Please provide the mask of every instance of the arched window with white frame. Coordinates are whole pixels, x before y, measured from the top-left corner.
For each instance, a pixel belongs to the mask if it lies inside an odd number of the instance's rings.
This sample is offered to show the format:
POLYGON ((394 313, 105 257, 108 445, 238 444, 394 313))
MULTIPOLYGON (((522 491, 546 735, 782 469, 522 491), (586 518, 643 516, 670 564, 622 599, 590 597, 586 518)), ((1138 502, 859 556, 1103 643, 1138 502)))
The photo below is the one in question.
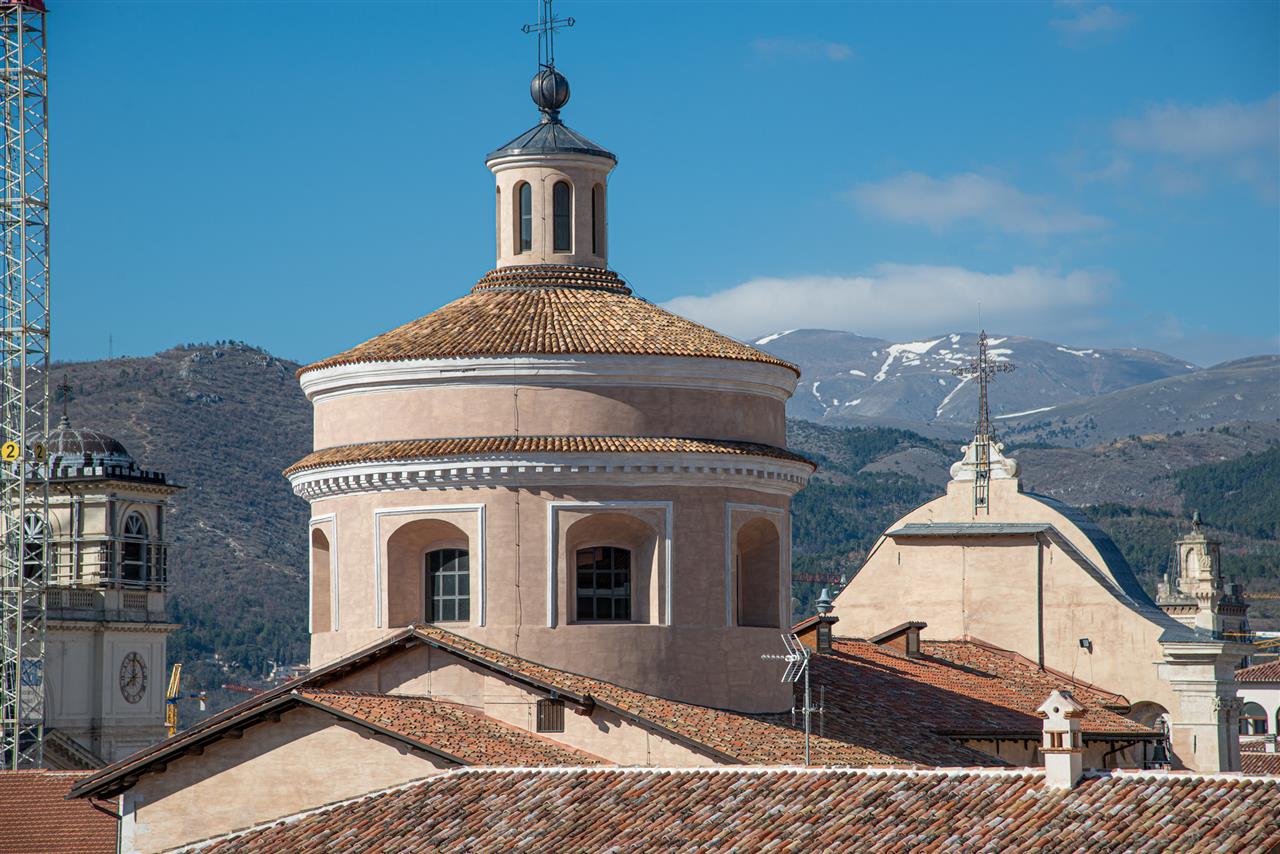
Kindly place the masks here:
POLYGON ((123 526, 120 569, 121 579, 126 582, 147 583, 149 574, 148 545, 149 531, 146 521, 140 513, 132 512, 127 515, 123 526))

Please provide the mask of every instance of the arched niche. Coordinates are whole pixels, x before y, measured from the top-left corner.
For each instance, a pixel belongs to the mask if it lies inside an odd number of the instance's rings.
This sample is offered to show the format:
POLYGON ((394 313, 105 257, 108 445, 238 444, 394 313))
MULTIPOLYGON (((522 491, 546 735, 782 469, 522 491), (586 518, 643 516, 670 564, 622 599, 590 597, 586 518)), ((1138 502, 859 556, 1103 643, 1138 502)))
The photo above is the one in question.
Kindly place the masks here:
POLYGON ((1151 728, 1167 727, 1171 720, 1168 710, 1160 704, 1152 701, 1140 701, 1131 706, 1128 717, 1138 723, 1151 728))
MULTIPOLYGON (((441 519, 415 519, 399 525, 388 537, 386 548, 387 560, 387 578, 388 626, 400 627, 429 620, 427 565, 427 554, 442 550, 460 550, 471 553, 471 544, 467 533, 457 526, 441 519)), ((474 567, 470 567, 471 575, 469 586, 470 595, 474 597, 475 588, 474 567)))
POLYGON ((332 613, 332 591, 331 552, 329 539, 321 528, 316 527, 311 530, 310 553, 311 618, 311 629, 312 633, 331 631, 333 626, 332 613))
POLYGON ((758 517, 746 522, 738 529, 734 543, 737 601, 737 623, 742 626, 765 627, 778 627, 782 551, 780 534, 772 519, 758 517))
POLYGON ((653 524, 636 515, 620 512, 596 512, 586 514, 569 525, 563 538, 565 575, 568 592, 569 620, 576 623, 607 622, 650 623, 657 612, 657 564, 659 531, 653 524), (582 599, 603 600, 610 596, 601 585, 605 572, 622 575, 619 551, 628 553, 625 560, 629 619, 598 618, 580 605, 582 599), (602 560, 609 566, 605 570, 602 560))

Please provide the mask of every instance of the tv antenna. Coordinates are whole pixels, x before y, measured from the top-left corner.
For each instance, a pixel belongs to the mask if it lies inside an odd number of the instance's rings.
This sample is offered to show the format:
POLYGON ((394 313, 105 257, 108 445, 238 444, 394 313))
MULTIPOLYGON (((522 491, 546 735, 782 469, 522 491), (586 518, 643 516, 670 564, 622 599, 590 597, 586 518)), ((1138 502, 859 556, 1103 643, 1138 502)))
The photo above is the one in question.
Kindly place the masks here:
POLYGON ((811 716, 813 712, 824 713, 824 706, 813 707, 811 699, 809 658, 811 654, 809 648, 800 642, 796 634, 784 633, 780 636, 786 649, 786 654, 761 654, 761 660, 779 660, 788 662, 781 681, 793 685, 803 677, 804 683, 804 694, 803 707, 797 710, 793 705, 792 711, 793 717, 798 710, 804 716, 804 762, 807 767, 810 763, 811 716))

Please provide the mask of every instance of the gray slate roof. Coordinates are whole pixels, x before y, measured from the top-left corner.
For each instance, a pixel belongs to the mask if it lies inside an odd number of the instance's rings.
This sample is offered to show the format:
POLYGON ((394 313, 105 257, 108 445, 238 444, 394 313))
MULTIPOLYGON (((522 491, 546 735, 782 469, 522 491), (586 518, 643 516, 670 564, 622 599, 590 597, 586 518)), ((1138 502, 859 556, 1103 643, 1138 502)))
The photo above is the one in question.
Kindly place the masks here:
POLYGON ((580 134, 558 120, 546 119, 494 151, 487 155, 486 162, 505 156, 523 154, 575 153, 604 158, 617 162, 616 156, 580 134))

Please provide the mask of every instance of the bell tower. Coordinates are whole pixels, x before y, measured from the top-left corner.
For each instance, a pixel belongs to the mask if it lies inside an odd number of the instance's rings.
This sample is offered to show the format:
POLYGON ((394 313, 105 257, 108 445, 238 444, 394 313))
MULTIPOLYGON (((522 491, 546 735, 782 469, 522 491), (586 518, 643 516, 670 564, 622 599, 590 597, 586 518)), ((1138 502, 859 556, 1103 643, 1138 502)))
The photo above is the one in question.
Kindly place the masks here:
POLYGON ((1239 584, 1225 583, 1221 571, 1221 542, 1209 537, 1202 529, 1200 514, 1197 510, 1192 517, 1192 532, 1174 542, 1175 573, 1166 575, 1158 585, 1157 602, 1165 612, 1189 627, 1203 629, 1218 638, 1247 641, 1249 636, 1248 607, 1239 584))

